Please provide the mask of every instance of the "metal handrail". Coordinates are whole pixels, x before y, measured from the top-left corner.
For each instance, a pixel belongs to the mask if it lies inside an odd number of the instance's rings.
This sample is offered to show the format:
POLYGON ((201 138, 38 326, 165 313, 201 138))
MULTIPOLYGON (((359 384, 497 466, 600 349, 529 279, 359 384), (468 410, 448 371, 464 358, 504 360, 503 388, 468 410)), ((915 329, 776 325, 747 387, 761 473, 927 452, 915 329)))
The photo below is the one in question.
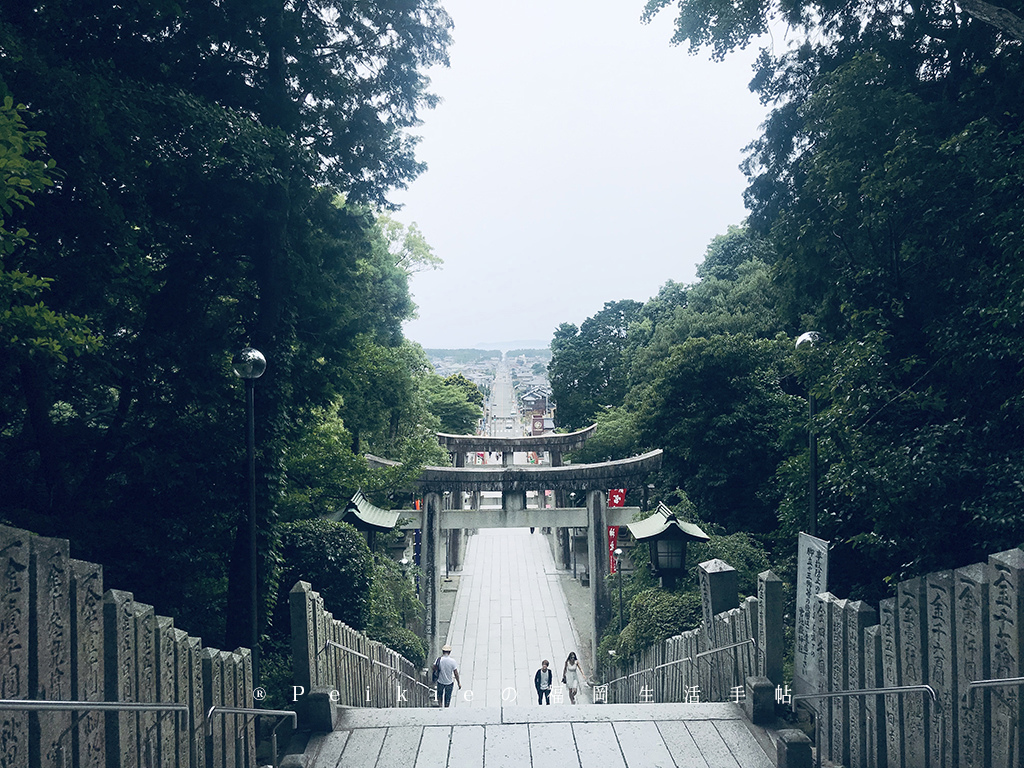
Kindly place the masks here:
POLYGON ((331 640, 326 640, 324 646, 317 655, 323 652, 328 646, 332 646, 348 652, 384 668, 393 673, 404 677, 428 691, 433 691, 431 687, 424 684, 420 681, 397 668, 371 658, 367 655, 331 640))
MULTIPOLYGON (((757 644, 754 638, 751 637, 746 640, 728 645, 718 647, 696 654, 693 660, 699 660, 705 657, 719 652, 736 648, 749 644, 753 644, 756 651, 757 647, 757 644)), ((710 661, 706 662, 711 666, 710 665, 710 661)))
POLYGON ((985 679, 972 681, 968 683, 968 690, 969 702, 973 704, 974 693, 976 688, 990 688, 1010 686, 1019 686, 1024 685, 1024 677, 1016 677, 1012 678, 985 679))
MULTIPOLYGON (((927 692, 931 697, 933 703, 939 711, 944 721, 945 715, 941 710, 936 692, 929 684, 914 684, 916 685, 897 686, 886 688, 864 689, 852 689, 841 691, 822 692, 807 694, 792 694, 791 699, 791 712, 796 713, 797 702, 811 699, 830 698, 845 698, 859 696, 899 694, 910 692, 927 692)), ((815 747, 819 756, 817 764, 821 764, 821 747, 819 741, 822 729, 815 727, 815 747)))
POLYGON ((326 650, 328 646, 332 646, 348 652, 359 657, 367 660, 371 660, 369 656, 358 651, 331 640, 326 640, 324 646, 317 654, 318 656, 326 650))
POLYGON ((968 687, 971 691, 975 688, 980 688, 999 687, 1015 685, 1019 686, 1024 684, 1024 677, 1016 677, 1014 678, 1005 678, 977 680, 969 682, 968 687))
POLYGON ((219 705, 212 705, 206 713, 206 732, 208 736, 213 736, 213 724, 212 717, 217 714, 238 714, 247 715, 251 717, 260 716, 274 716, 282 719, 288 717, 292 718, 293 724, 293 728, 297 728, 297 713, 293 711, 238 707, 231 707, 219 705))
POLYGON ((604 684, 610 686, 624 680, 627 680, 632 677, 637 676, 651 672, 654 668, 647 668, 612 680, 604 684))
POLYGON ((181 712, 184 716, 184 729, 189 730, 190 712, 188 705, 183 703, 163 702, 104 702, 82 701, 32 700, 22 700, 0 700, 0 710, 53 711, 120 711, 181 712))
POLYGON ((277 729, 284 722, 285 718, 292 718, 292 728, 297 731, 297 713, 293 711, 223 706, 219 705, 212 705, 206 714, 206 732, 208 736, 213 736, 213 715, 218 714, 242 714, 250 717, 261 716, 273 716, 279 718, 271 732, 271 745, 272 761, 274 768, 279 767, 278 754, 277 729))
POLYGON ((632 673, 626 675, 612 680, 604 684, 607 685, 611 685, 630 678, 636 676, 656 671, 663 668, 686 662, 691 662, 694 660, 690 657, 686 657, 681 659, 676 660, 632 673))
POLYGON ((842 698, 858 696, 898 694, 917 691, 926 692, 931 696, 932 702, 938 706, 938 698, 935 690, 930 685, 924 684, 911 685, 869 689, 855 689, 805 694, 791 694, 791 708, 795 713, 797 702, 803 700, 826 698, 842 698))
MULTIPOLYGON (((678 664, 686 662, 695 662, 704 657, 723 651, 732 649, 751 644, 757 649, 757 644, 755 638, 748 638, 747 640, 716 648, 696 654, 694 657, 686 657, 628 674, 610 681, 606 684, 611 685, 630 678, 652 672, 678 664)), ((706 663, 711 664, 709 659, 706 663)))
POLYGON ((667 668, 667 667, 686 662, 692 662, 693 658, 689 657, 686 657, 672 661, 664 663, 651 668, 651 671, 657 671, 658 669, 667 668))

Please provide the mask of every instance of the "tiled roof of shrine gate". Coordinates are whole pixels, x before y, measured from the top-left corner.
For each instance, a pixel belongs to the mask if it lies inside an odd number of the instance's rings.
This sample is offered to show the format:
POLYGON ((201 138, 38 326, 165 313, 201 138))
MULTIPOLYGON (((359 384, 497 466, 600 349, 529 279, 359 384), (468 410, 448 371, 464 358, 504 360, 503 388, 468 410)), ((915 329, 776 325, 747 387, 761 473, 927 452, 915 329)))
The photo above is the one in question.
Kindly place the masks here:
POLYGON ((535 436, 514 437, 471 435, 457 435, 437 432, 437 437, 442 447, 451 453, 494 452, 537 452, 548 451, 567 452, 580 449, 592 435, 596 428, 596 423, 574 433, 551 433, 535 436))

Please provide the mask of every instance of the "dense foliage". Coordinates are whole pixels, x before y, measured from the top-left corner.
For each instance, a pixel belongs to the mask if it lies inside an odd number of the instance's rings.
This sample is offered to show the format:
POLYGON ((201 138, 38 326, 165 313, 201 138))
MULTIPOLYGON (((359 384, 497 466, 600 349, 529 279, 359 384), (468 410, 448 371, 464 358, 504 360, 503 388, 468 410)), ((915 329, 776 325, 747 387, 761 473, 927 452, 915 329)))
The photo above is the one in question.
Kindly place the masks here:
POLYGON ((275 577, 277 592, 270 623, 262 645, 261 678, 269 694, 268 705, 277 708, 291 704, 284 695, 291 683, 291 625, 289 593, 299 580, 308 582, 323 600, 325 609, 336 619, 397 651, 418 666, 425 664, 426 654, 422 641, 408 628, 405 622, 419 619, 422 608, 407 574, 384 552, 371 552, 362 533, 349 524, 317 518, 283 523, 277 529, 280 539, 275 577))
MULTIPOLYGON (((445 461, 431 436, 447 413, 467 415, 470 404, 451 397, 418 348, 402 339, 401 323, 414 313, 407 276, 439 262, 417 229, 379 214, 390 192, 421 172, 409 130, 433 103, 424 68, 445 62, 451 22, 435 0, 288 3, 283 0, 111 4, 92 0, 25 1, 0 6, 0 211, 0 357, 0 474, 10 479, 0 497, 0 519, 44 534, 71 538, 73 555, 105 564, 106 584, 130 590, 210 643, 234 647, 246 642, 245 403, 243 384, 231 371, 232 353, 250 344, 265 353, 268 372, 255 383, 260 549, 268 565, 275 561, 278 514, 292 520, 330 512, 358 486, 387 506, 404 479, 399 472, 370 473, 356 457, 366 450, 414 464, 445 461)), ((264 604, 271 601, 276 585, 266 582, 264 604)))
MULTIPOLYGON (((696 562, 718 556, 744 573, 741 593, 752 594, 755 574, 769 566, 792 582, 796 532, 808 529, 808 387, 815 393, 819 478, 817 500, 819 534, 832 542, 830 586, 838 594, 875 601, 887 595, 895 580, 983 560, 987 553, 1019 546, 1024 536, 1015 478, 1023 469, 1019 396, 1004 383, 1015 379, 1017 327, 1007 322, 1005 336, 989 331, 998 353, 984 364, 994 369, 1000 359, 1007 365, 1001 376, 976 378, 950 350, 923 367, 927 346, 916 351, 878 329, 861 337, 845 337, 830 325, 814 322, 812 327, 826 329, 816 346, 795 348, 796 330, 784 321, 786 273, 775 258, 772 266, 764 262, 766 240, 746 228, 724 236, 761 242, 753 261, 741 262, 730 279, 709 276, 689 287, 669 284, 639 311, 627 331, 619 374, 629 382, 623 398, 598 414, 596 435, 571 459, 584 462, 620 457, 659 447, 666 453, 650 502, 665 501, 713 535, 711 545, 692 546, 687 555, 692 577, 679 581, 676 598, 649 596, 640 615, 631 607, 626 632, 619 638, 615 616, 603 643, 622 657, 643 650, 669 630, 649 623, 659 616, 677 632, 692 628, 696 562)), ((653 585, 645 569, 646 549, 635 546, 631 554, 637 569, 625 581, 627 604, 653 585)), ((1005 296, 992 294, 986 300, 1005 303, 1005 296)), ((961 306, 963 314, 989 309, 961 306)), ((553 366, 572 359, 556 355, 553 366)))
POLYGON ((322 518, 284 524, 279 527, 281 541, 280 552, 279 598, 276 602, 274 625, 287 637, 290 624, 287 595, 299 580, 309 582, 321 596, 327 609, 339 620, 357 630, 364 630, 369 623, 371 611, 371 586, 374 574, 373 557, 362 534, 349 524, 333 522, 322 518))
POLYGON ((414 632, 407 628, 409 623, 423 619, 423 606, 416 595, 409 577, 396 562, 384 553, 374 553, 374 569, 370 596, 371 610, 366 630, 368 636, 398 652, 418 667, 425 667, 427 659, 426 645, 414 632))
POLYGON ((647 14, 676 7, 676 41, 721 57, 782 21, 794 45, 762 50, 752 88, 773 109, 744 164, 750 220, 712 242, 693 286, 669 283, 627 322, 593 343, 593 360, 574 343, 574 329, 559 328, 563 340, 552 361, 571 407, 562 426, 578 427, 579 402, 594 411, 587 370, 608 360, 607 347, 620 350, 616 369, 601 380, 626 382, 623 388, 604 390, 609 413, 598 421, 597 439, 622 451, 663 447, 667 456, 655 496, 674 503, 684 496, 694 502, 693 519, 721 526, 720 533, 750 532, 749 544, 766 547, 773 568, 791 580, 796 532, 808 529, 808 390, 817 402, 819 533, 832 542, 830 585, 839 595, 873 600, 886 595, 895 580, 970 563, 1024 541, 1024 501, 1018 489, 1024 466, 1024 262, 1021 257, 1024 120, 1024 51, 1012 20, 1020 21, 1021 4, 899 4, 802 0, 725 5, 709 0, 650 0, 647 14), (795 338, 809 329, 820 333, 820 342, 795 349, 795 338))
POLYGON ((579 328, 570 323, 564 323, 556 330, 551 344, 552 360, 547 371, 554 398, 558 403, 559 425, 573 429, 579 429, 589 425, 600 410, 621 400, 625 393, 626 383, 622 362, 627 330, 642 305, 632 300, 607 303, 602 311, 583 322, 579 328))

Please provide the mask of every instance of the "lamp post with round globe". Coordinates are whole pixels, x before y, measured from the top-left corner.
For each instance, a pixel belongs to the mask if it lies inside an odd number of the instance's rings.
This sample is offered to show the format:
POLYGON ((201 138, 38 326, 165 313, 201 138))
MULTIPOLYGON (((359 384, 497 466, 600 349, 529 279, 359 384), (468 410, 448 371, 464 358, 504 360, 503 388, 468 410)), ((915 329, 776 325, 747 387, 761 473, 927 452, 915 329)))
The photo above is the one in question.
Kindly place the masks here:
POLYGON ((249 589, 250 593, 249 622, 253 677, 254 685, 258 685, 259 647, 257 576, 256 478, 255 467, 254 392, 254 383, 266 370, 266 358, 257 350, 247 346, 235 356, 232 365, 235 374, 245 381, 246 391, 247 439, 247 465, 249 548, 249 589))
MULTIPOLYGON (((813 423, 816 413, 816 404, 813 392, 813 385, 809 384, 808 389, 809 414, 808 433, 809 459, 809 504, 808 533, 812 536, 817 536, 817 514, 816 505, 817 483, 817 441, 813 423)), ((813 348, 820 339, 820 334, 814 331, 809 331, 798 337, 796 341, 796 348, 813 348)))

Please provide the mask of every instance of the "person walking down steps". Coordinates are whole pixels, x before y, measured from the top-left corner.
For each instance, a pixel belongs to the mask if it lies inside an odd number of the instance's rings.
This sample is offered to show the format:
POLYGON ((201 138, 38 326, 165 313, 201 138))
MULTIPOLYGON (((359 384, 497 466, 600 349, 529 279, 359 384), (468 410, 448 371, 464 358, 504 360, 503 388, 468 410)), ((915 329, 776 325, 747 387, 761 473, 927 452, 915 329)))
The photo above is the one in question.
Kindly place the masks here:
POLYGON ((585 682, 584 673, 582 667, 579 663, 575 652, 570 652, 563 668, 563 672, 562 683, 566 685, 569 693, 571 703, 576 705, 576 698, 580 685, 585 682))
POLYGON ((535 686, 538 696, 538 704, 545 704, 550 705, 550 693, 552 686, 553 678, 553 674, 549 667, 549 660, 543 660, 541 667, 535 674, 535 686))
POLYGON ((442 649, 442 655, 435 661, 435 665, 437 687, 436 694, 439 707, 450 707, 454 684, 458 683, 459 689, 461 689, 458 667, 456 660, 450 656, 452 649, 450 645, 445 645, 442 649))

